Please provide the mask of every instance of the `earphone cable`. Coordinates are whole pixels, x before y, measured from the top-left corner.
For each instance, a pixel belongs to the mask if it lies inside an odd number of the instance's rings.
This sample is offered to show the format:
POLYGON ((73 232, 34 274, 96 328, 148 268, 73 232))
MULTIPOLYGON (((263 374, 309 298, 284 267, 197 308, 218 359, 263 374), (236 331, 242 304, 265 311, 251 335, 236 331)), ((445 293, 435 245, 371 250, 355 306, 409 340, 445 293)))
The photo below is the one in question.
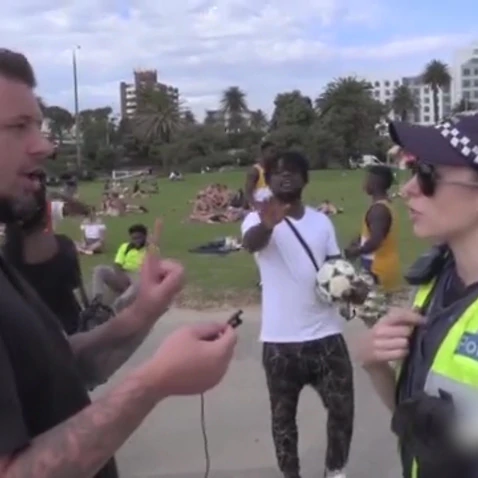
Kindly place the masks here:
POLYGON ((204 394, 200 394, 200 414, 201 430, 203 438, 204 451, 205 459, 205 469, 204 478, 209 478, 211 466, 211 463, 209 449, 209 445, 206 426, 205 407, 205 398, 204 394))

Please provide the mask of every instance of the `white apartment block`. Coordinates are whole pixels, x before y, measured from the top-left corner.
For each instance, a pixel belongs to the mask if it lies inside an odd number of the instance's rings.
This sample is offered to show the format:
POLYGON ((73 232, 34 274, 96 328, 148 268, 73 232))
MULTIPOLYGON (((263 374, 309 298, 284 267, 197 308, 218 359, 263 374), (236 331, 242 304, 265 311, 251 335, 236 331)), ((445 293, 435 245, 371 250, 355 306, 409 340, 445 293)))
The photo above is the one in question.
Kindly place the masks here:
MULTIPOLYGON (((417 100, 417 110, 410 113, 410 121, 415 123, 424 125, 433 124, 434 120, 434 112, 433 97, 431 89, 421 81, 420 75, 415 77, 405 77, 385 79, 379 79, 371 80, 372 90, 372 94, 374 98, 385 104, 392 102, 396 88, 402 85, 407 85, 415 96, 417 100)), ((451 108, 450 97, 449 92, 444 92, 440 91, 438 108, 440 118, 449 113, 451 108)), ((399 119, 397 112, 391 111, 389 115, 389 119, 399 119)))
POLYGON ((137 105, 136 88, 135 84, 127 84, 127 82, 124 86, 124 105, 123 116, 130 118, 135 115, 137 105))
POLYGON ((455 52, 452 63, 450 66, 450 72, 453 78, 451 92, 453 106, 463 100, 469 103, 470 108, 478 109, 478 41, 473 43, 455 52))

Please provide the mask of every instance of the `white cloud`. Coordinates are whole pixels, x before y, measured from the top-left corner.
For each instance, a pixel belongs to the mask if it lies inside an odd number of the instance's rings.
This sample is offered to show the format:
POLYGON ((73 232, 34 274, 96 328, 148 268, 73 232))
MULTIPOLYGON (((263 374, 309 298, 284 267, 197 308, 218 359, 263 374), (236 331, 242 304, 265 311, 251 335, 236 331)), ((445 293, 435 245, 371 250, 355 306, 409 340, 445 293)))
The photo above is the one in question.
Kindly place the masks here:
POLYGON ((402 61, 411 55, 434 55, 468 40, 467 35, 428 35, 373 41, 373 31, 387 15, 387 0, 268 0, 257 3, 251 0, 175 0, 161 3, 154 0, 136 0, 121 7, 117 0, 66 0, 60 4, 51 0, 22 0, 21 7, 9 2, 2 9, 2 22, 0 26, 0 44, 26 53, 35 66, 40 82, 40 93, 51 104, 73 105, 71 51, 79 44, 78 58, 81 104, 86 107, 109 104, 118 109, 120 80, 131 80, 133 68, 158 68, 161 80, 177 85, 195 112, 214 107, 223 89, 230 85, 238 85, 251 92, 251 103, 268 110, 277 89, 305 88, 309 94, 316 93, 324 82, 344 71, 345 63, 353 61, 356 70, 358 60, 366 62, 365 68, 383 69, 383 60, 402 61), (359 32, 361 41, 347 37, 348 28, 359 32), (129 4, 135 8, 125 8, 129 4))

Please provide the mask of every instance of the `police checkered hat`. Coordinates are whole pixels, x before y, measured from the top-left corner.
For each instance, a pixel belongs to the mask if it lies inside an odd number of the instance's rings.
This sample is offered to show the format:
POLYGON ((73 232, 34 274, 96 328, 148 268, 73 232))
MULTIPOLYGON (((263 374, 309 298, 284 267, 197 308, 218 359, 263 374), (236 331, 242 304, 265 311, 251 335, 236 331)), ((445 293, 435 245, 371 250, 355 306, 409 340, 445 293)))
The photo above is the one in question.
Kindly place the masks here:
POLYGON ((478 113, 468 115, 459 115, 443 121, 433 126, 423 126, 400 122, 390 122, 389 129, 391 139, 419 161, 430 164, 457 166, 466 166, 478 169, 478 113))

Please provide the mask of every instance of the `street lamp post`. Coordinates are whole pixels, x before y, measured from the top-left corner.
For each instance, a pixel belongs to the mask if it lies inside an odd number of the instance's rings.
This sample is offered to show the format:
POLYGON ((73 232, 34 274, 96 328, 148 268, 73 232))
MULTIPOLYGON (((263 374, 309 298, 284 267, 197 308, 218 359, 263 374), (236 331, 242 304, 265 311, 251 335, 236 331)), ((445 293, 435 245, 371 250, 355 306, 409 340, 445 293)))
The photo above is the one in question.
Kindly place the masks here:
POLYGON ((81 48, 77 45, 72 51, 73 74, 74 90, 74 97, 75 119, 75 134, 76 156, 76 160, 77 168, 81 169, 82 162, 81 153, 80 121, 79 114, 79 105, 78 82, 77 62, 76 55, 76 51, 81 48))

